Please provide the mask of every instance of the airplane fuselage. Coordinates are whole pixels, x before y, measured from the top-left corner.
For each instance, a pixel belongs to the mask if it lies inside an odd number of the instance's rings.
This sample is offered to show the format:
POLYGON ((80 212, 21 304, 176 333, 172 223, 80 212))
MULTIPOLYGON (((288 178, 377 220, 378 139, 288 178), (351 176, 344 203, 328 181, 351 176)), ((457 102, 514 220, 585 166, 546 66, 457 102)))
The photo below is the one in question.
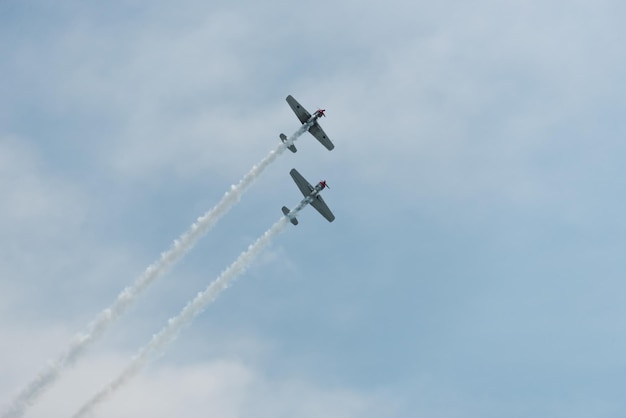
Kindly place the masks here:
POLYGON ((307 124, 309 125, 309 127, 313 125, 320 117, 324 115, 323 112, 319 111, 314 112, 308 120, 302 125, 307 124))
POLYGON ((314 188, 308 196, 304 197, 300 203, 302 205, 310 204, 319 194, 326 186, 320 182, 314 188))
POLYGON ((319 119, 319 117, 316 113, 311 116, 306 123, 306 124, 313 125, 313 123, 319 119))
POLYGON ((283 134, 280 134, 280 139, 291 151, 295 153, 296 149, 294 145, 294 140, 301 134, 309 130, 315 123, 319 117, 317 113, 313 115, 305 122, 302 125, 296 133, 291 137, 287 138, 287 136, 283 134))
POLYGON ((319 182, 314 188, 308 195, 303 198, 297 206, 293 210, 289 210, 285 211, 283 208, 283 212, 289 220, 295 220, 295 214, 299 213, 302 209, 313 202, 323 189, 327 187, 323 182, 319 182))

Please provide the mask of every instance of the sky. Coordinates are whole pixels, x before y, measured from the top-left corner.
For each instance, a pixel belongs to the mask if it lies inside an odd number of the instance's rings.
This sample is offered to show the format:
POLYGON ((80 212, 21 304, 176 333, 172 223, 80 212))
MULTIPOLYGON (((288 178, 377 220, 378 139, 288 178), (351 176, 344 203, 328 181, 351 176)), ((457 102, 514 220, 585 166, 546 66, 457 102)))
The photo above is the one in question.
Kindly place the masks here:
POLYGON ((282 205, 294 207, 302 197, 288 174, 295 167, 311 182, 329 181, 323 197, 337 218, 329 224, 310 207, 301 212, 298 227, 288 226, 238 279, 188 327, 168 349, 94 413, 102 417, 344 418, 351 417, 624 417, 626 408, 622 389, 626 383, 626 315, 624 274, 626 111, 624 3, 608 0, 592 2, 523 0, 340 2, 165 1, 55 2, 0 1, 0 367, 0 411, 105 308, 253 166, 300 126, 284 98, 290 93, 308 110, 327 109, 321 125, 336 147, 330 153, 307 133, 296 141, 298 153, 283 153, 203 239, 163 277, 24 413, 27 418, 69 417, 120 373, 142 346, 280 217, 282 205))

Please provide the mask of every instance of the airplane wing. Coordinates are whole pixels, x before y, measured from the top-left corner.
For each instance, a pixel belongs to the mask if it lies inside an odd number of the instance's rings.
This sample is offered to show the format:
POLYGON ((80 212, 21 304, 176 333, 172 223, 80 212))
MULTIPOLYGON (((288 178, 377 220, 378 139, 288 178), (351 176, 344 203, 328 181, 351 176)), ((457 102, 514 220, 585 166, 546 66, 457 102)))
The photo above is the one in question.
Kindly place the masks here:
POLYGON ((309 128, 309 132, 324 146, 329 150, 332 150, 334 147, 334 145, 327 136, 319 124, 316 122, 309 128))
POLYGON ((320 195, 318 195, 312 200, 311 204, 320 214, 330 222, 332 222, 335 218, 334 214, 333 214, 325 203, 323 199, 320 195))
POLYGON ((307 122, 311 116, 311 114, 305 109, 290 95, 286 96, 286 100, 300 121, 303 124, 307 122))
POLYGON ((308 196, 315 188, 294 168, 289 172, 297 186, 300 190, 304 196, 308 196))

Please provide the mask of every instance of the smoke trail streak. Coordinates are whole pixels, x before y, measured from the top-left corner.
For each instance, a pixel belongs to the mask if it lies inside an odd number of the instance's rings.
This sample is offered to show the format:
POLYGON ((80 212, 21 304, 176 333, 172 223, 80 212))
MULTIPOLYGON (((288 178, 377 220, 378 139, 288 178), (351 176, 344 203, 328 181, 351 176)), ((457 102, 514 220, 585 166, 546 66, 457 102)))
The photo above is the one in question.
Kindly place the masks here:
POLYGON ((119 376, 107 385, 80 409, 72 418, 78 418, 91 416, 95 408, 110 397, 125 384, 129 382, 150 360, 163 352, 167 346, 173 342, 182 328, 189 325, 191 321, 205 309, 208 304, 215 300, 220 293, 229 286, 232 281, 246 270, 251 263, 271 241, 273 237, 280 233, 288 223, 287 217, 282 217, 244 252, 203 291, 199 293, 192 301, 188 303, 178 315, 169 319, 166 326, 158 333, 154 335, 152 339, 135 357, 119 376))
POLYGON ((11 402, 7 410, 3 413, 2 418, 20 418, 24 413, 26 408, 32 405, 37 398, 50 386, 57 380, 65 368, 75 363, 88 347, 101 336, 111 323, 122 315, 132 305, 136 298, 188 252, 216 223, 232 206, 238 202, 245 191, 260 175, 263 171, 310 127, 311 123, 301 126, 285 143, 281 143, 247 173, 236 186, 232 184, 231 188, 213 208, 197 219, 186 232, 176 239, 168 250, 162 253, 159 259, 148 267, 141 276, 137 278, 133 284, 125 288, 118 296, 114 303, 102 311, 89 326, 86 333, 76 335, 65 352, 46 366, 11 402))

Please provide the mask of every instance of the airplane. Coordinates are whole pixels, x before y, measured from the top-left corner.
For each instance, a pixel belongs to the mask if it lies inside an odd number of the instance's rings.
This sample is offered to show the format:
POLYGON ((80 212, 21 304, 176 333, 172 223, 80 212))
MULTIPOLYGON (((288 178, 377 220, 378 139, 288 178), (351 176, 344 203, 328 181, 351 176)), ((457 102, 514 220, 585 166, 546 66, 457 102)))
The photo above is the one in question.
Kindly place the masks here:
MULTIPOLYGON (((287 95, 286 100, 302 124, 308 126, 307 130, 323 145, 329 150, 333 149, 334 145, 327 136, 317 121, 320 117, 325 116, 325 109, 319 109, 312 114, 312 115, 305 109, 290 95, 287 95)), ((292 143, 288 145, 288 149, 294 153, 298 151, 292 143)), ((280 138, 283 143, 287 143, 287 138, 285 134, 281 132, 280 138)))
POLYGON ((319 194, 323 189, 328 187, 326 180, 320 181, 314 188, 295 168, 290 171, 290 174, 297 186, 305 197, 293 211, 291 211, 285 206, 282 207, 282 212, 290 221, 294 225, 298 224, 296 214, 309 203, 324 217, 330 222, 334 221, 335 217, 319 194))

